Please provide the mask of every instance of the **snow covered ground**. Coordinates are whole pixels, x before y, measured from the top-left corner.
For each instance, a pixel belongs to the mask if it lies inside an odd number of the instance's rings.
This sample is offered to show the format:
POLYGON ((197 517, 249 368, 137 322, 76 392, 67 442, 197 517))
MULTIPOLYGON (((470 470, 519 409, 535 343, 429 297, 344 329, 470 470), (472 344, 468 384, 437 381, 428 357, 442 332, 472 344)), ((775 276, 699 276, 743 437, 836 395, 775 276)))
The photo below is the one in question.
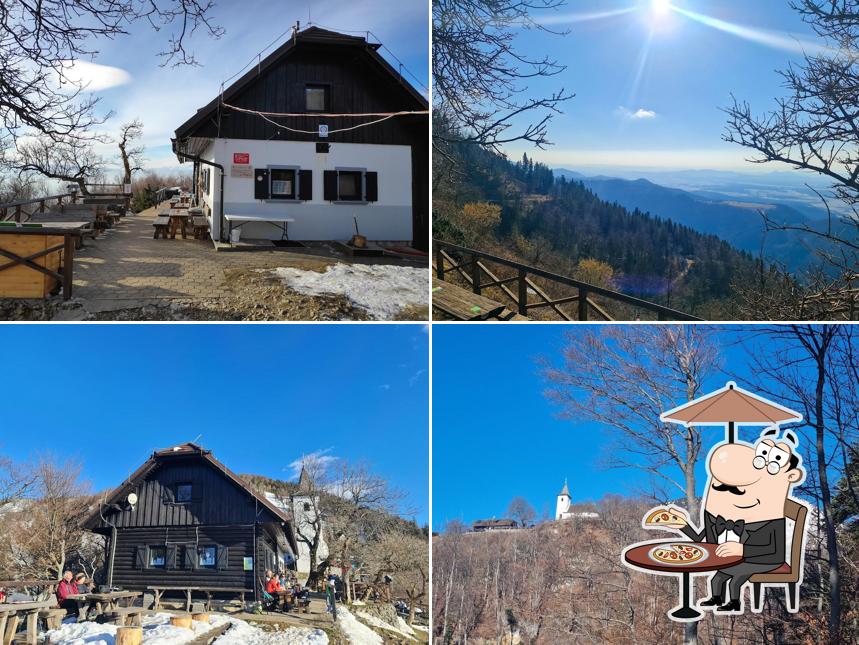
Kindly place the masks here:
POLYGON ((226 634, 215 641, 212 645, 327 645, 329 641, 325 632, 319 629, 300 627, 290 627, 283 630, 266 632, 243 621, 235 620, 233 626, 226 634))
POLYGON ((398 616, 398 625, 393 625, 384 621, 380 618, 365 611, 356 611, 356 615, 364 622, 374 627, 385 629, 398 634, 409 640, 417 640, 413 638, 415 633, 402 618, 398 616))
MULTIPOLYGON (((175 627, 169 624, 170 614, 160 613, 151 616, 145 616, 143 620, 143 644, 148 645, 183 645, 214 628, 228 622, 233 624, 226 633, 215 641, 213 645, 328 645, 328 637, 323 630, 301 627, 291 627, 277 631, 265 631, 244 621, 220 615, 212 615, 209 623, 193 622, 193 629, 175 627)), ((47 632, 42 636, 44 644, 57 645, 115 645, 116 625, 87 622, 80 623, 70 622, 62 625, 59 629, 47 632)))
POLYGON ((343 633, 351 645, 382 645, 383 641, 382 637, 370 628, 358 620, 349 610, 342 606, 337 606, 337 625, 343 633))
POLYGON ((429 271, 425 268, 418 268, 389 265, 366 265, 338 263, 327 268, 325 272, 320 272, 290 268, 278 268, 274 272, 284 280, 287 286, 301 293, 312 295, 332 294, 345 296, 357 307, 367 311, 373 318, 381 320, 392 319, 401 311, 410 305, 423 306, 428 305, 428 289, 429 271))
MULTIPOLYGON (((191 641, 200 635, 229 620, 226 616, 212 615, 210 623, 192 622, 193 629, 189 629, 172 626, 169 622, 171 615, 165 612, 143 617, 143 643, 150 645, 182 645, 191 641)), ((101 624, 87 621, 82 623, 70 622, 62 624, 60 628, 46 632, 43 641, 52 645, 114 645, 118 626, 111 624, 101 624)))

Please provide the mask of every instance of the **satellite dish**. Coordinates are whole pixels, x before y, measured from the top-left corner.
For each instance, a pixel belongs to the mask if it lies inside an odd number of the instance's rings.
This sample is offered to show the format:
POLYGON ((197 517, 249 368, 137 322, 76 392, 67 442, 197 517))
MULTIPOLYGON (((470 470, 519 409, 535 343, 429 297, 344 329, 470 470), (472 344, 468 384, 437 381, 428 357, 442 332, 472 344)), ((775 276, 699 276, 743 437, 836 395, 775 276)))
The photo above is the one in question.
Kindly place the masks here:
POLYGON ((127 497, 127 501, 132 507, 136 504, 138 500, 138 496, 136 494, 132 492, 127 497))

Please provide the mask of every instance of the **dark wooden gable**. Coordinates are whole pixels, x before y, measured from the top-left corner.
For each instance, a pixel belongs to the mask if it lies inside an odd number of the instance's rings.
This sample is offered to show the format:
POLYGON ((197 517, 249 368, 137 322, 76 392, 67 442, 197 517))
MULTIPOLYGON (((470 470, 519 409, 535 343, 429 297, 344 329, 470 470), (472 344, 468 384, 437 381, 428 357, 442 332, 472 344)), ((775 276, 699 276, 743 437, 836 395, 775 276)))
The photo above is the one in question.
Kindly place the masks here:
MULTIPOLYGON (((327 113, 352 113, 422 111, 429 109, 427 102, 379 56, 374 47, 361 38, 349 37, 312 28, 301 33, 224 91, 224 103, 259 111, 283 113, 306 113, 305 90, 308 85, 326 87, 328 94, 327 113)), ((276 126, 257 115, 246 114, 221 106, 218 97, 176 130, 177 141, 191 137, 314 141, 320 139, 316 133, 319 124, 324 123, 332 130, 372 121, 375 117, 271 117, 275 121, 294 129, 311 131, 315 134, 298 134, 276 126)), ((396 117, 375 125, 330 135, 326 140, 332 142, 395 144, 410 145, 428 137, 428 114, 396 117)))
POLYGON ((101 506, 101 514, 94 512, 84 527, 96 530, 113 525, 119 528, 173 526, 233 525, 249 525, 257 523, 282 523, 286 519, 272 510, 248 489, 236 481, 235 476, 227 473, 205 454, 186 453, 176 456, 164 456, 157 453, 130 480, 114 492, 108 503, 101 506), (191 501, 182 501, 177 498, 179 484, 191 484, 191 501), (133 508, 126 501, 130 493, 135 493, 138 498, 133 508))

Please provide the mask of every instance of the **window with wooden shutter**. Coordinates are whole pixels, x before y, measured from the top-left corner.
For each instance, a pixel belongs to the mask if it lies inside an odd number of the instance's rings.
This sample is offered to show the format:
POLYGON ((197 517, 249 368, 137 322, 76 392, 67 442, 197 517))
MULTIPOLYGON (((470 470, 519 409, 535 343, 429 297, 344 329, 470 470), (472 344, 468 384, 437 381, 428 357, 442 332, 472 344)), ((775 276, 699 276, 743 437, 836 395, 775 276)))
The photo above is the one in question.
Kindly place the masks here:
POLYGON ((148 568, 156 568, 161 569, 166 568, 167 550, 165 545, 154 545, 148 547, 148 568))
POLYGON ((171 570, 177 568, 177 555, 178 547, 175 545, 171 545, 167 547, 166 557, 165 568, 171 570))
POLYGON ((312 201, 312 170, 300 170, 299 175, 299 194, 298 199, 304 201, 312 201))
POLYGON ((378 172, 365 172, 365 201, 372 202, 378 201, 378 172))
POLYGON ((217 570, 226 570, 228 567, 228 548, 224 546, 218 546, 217 549, 217 570))
POLYGON ((326 170, 324 173, 324 199, 327 201, 338 201, 338 196, 337 171, 333 170, 326 170))
POLYGON ((146 568, 147 556, 147 546, 137 546, 135 552, 135 569, 142 570, 146 568))
POLYGON ((254 169, 254 199, 269 199, 269 173, 268 169, 254 169))
POLYGON ((196 569, 196 549, 192 546, 184 546, 184 568, 188 570, 192 570, 196 569))

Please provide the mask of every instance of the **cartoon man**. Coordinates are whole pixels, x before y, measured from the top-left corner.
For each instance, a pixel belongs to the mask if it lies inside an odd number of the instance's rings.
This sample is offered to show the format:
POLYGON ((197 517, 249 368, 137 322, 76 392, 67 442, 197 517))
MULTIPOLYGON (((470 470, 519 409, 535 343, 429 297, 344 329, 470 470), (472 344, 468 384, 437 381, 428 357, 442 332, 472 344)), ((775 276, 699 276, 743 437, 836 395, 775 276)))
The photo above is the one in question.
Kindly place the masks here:
POLYGON ((742 588, 752 575, 776 569, 785 562, 785 502, 793 486, 803 481, 806 474, 800 465, 800 457, 796 454, 797 440, 795 435, 787 430, 779 440, 777 428, 769 428, 763 432, 759 441, 754 446, 743 442, 718 444, 710 453, 708 464, 709 478, 705 494, 702 530, 697 530, 688 524, 678 529, 694 541, 719 544, 714 553, 719 557, 742 556, 742 562, 716 571, 710 580, 711 597, 698 603, 702 607, 714 607, 716 612, 742 612, 742 588))

